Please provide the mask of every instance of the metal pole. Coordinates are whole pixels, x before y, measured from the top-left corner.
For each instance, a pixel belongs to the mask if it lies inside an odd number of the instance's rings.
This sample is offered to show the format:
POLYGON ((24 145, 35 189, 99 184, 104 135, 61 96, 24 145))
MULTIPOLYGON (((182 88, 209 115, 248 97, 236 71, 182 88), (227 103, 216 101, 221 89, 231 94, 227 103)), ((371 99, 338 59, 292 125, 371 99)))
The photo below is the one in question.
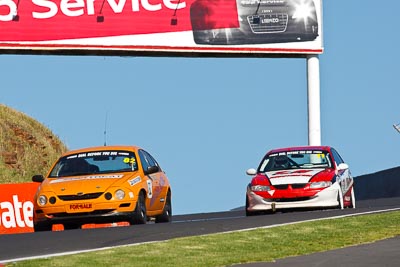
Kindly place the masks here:
POLYGON ((307 73, 308 95, 308 144, 317 146, 321 145, 321 137, 320 104, 320 78, 319 63, 319 59, 318 55, 307 55, 307 73))
POLYGON ((400 133, 400 124, 393 124, 394 129, 398 132, 400 133))

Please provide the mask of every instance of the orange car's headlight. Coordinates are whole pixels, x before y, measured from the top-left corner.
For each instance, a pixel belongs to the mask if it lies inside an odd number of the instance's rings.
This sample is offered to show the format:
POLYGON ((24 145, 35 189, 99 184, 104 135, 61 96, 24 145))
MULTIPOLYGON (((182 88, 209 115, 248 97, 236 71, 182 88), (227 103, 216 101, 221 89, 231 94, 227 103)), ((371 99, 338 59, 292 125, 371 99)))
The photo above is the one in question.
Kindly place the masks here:
POLYGON ((123 190, 119 189, 115 192, 115 198, 119 200, 120 200, 124 199, 125 195, 125 192, 123 190))
POLYGON ((41 207, 42 206, 46 205, 48 201, 46 196, 44 195, 40 195, 38 198, 38 203, 41 207))

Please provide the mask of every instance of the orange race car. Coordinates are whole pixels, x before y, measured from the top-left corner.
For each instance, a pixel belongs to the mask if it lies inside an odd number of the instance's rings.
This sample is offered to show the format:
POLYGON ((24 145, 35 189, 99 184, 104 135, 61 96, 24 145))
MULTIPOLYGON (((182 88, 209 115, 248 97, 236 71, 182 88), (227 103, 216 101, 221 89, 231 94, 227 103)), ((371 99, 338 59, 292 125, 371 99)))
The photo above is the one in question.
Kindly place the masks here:
POLYGON ((32 181, 41 183, 34 199, 34 210, 33 219, 35 231, 42 231, 51 230, 53 224, 63 224, 65 229, 73 229, 80 228, 84 224, 120 222, 124 221, 133 224, 144 224, 153 217, 156 223, 161 222, 170 222, 172 214, 171 197, 171 189, 167 176, 156 161, 149 153, 137 146, 102 146, 70 151, 61 156, 55 163, 45 178, 41 175, 32 176, 32 181))

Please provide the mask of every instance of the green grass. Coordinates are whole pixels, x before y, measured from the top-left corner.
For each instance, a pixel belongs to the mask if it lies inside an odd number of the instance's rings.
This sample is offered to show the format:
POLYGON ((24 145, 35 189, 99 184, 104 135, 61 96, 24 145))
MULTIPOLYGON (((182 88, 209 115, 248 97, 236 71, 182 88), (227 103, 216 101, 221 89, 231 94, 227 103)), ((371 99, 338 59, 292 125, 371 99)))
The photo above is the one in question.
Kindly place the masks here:
POLYGON ((6 266, 98 266, 138 266, 142 267, 149 266, 228 266, 233 264, 270 261, 291 256, 303 255, 372 242, 393 237, 400 235, 400 211, 376 214, 316 221, 277 227, 260 229, 238 232, 172 239, 168 241, 129 246, 78 254, 17 262, 6 266))

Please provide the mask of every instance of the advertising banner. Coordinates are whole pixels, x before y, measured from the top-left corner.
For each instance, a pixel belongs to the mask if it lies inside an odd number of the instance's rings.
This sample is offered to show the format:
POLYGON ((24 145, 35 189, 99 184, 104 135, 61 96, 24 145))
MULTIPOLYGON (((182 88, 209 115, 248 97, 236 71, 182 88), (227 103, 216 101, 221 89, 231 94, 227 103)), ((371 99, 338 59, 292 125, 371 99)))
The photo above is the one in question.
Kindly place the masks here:
MULTIPOLYGON (((39 183, 21 183, 19 184, 0 184, 0 234, 13 234, 34 232, 33 221, 33 216, 34 210, 33 199, 39 185, 39 183)), ((99 228, 112 227, 129 226, 129 222, 117 222, 119 223, 87 224, 82 225, 81 229, 99 228)), ((55 224, 52 228, 53 231, 61 231, 65 229, 62 224, 55 224)))
POLYGON ((177 54, 181 53, 191 56, 200 56, 204 54, 236 54, 240 53, 273 54, 319 54, 323 52, 322 31, 322 0, 23 0, 0 0, 0 53, 18 53, 18 51, 27 53, 72 54, 119 54, 123 52, 129 54, 154 53, 177 54))
POLYGON ((33 232, 33 197, 39 185, 38 183, 24 183, 20 184, 4 184, 0 185, 0 234, 22 233, 27 232, 33 232))

